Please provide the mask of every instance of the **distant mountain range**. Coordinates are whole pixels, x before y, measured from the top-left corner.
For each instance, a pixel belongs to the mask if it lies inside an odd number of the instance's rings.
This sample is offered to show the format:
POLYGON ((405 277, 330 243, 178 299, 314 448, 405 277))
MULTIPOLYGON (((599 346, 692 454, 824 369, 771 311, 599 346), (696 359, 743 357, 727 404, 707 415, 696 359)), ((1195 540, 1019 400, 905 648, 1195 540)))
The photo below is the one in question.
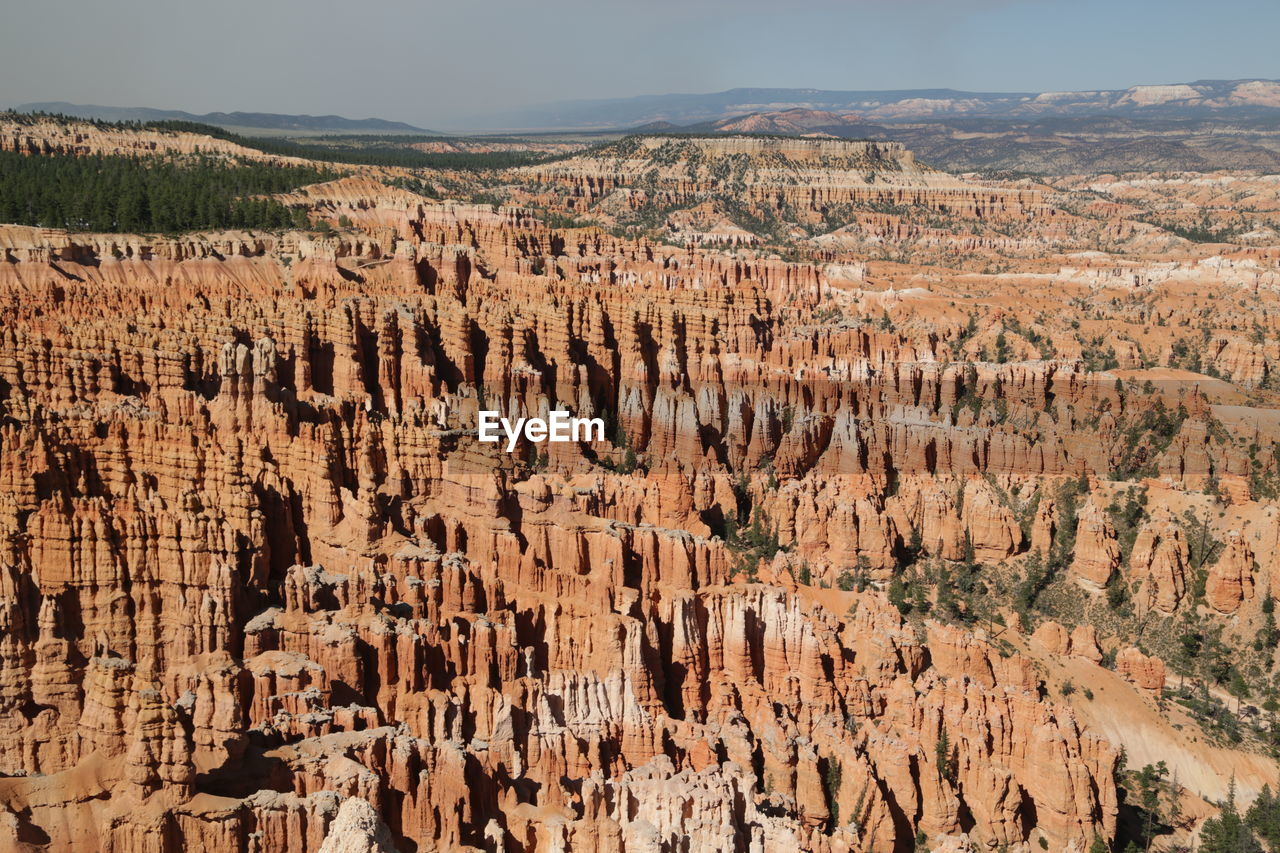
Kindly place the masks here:
POLYGON ((869 121, 856 114, 796 108, 755 113, 686 125, 658 121, 630 129, 631 133, 688 135, 751 134, 899 141, 926 162, 949 171, 1008 171, 1031 174, 1073 174, 1104 171, 1248 169, 1271 172, 1280 171, 1280 109, 1258 114, 1240 110, 1219 112, 1197 118, 1131 117, 1117 114, 1044 116, 1026 118, 969 116, 869 121))
POLYGON ((164 110, 141 107, 123 107, 73 104, 65 102, 34 102, 20 105, 16 109, 21 112, 43 112, 110 121, 162 121, 175 120, 196 122, 218 126, 233 131, 253 131, 279 135, 289 134, 306 135, 326 133, 339 134, 435 134, 435 132, 404 123, 375 118, 351 119, 335 115, 316 116, 242 112, 195 114, 179 110, 164 110))
POLYGON ((993 118, 1026 119, 1106 115, 1139 118, 1190 119, 1229 114, 1234 117, 1280 115, 1280 80, 1208 80, 1182 84, 1135 86, 1127 89, 1069 92, 980 93, 943 89, 867 91, 844 91, 809 89, 742 88, 709 94, 675 94, 561 102, 479 117, 469 123, 477 129, 619 129, 667 124, 685 126, 717 122, 758 113, 777 113, 792 110, 819 111, 881 123, 952 118, 993 118))

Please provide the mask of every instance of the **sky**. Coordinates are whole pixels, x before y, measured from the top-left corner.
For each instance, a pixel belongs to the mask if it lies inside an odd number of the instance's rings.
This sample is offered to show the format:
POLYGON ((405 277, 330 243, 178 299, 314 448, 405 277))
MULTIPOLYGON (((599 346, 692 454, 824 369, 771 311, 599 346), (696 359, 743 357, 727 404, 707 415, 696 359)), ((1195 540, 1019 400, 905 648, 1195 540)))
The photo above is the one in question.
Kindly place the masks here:
POLYGON ((38 100, 179 109, 197 113, 235 110, 387 118, 435 129, 465 129, 468 117, 561 100, 686 92, 712 92, 737 87, 808 87, 826 89, 952 88, 979 91, 1037 91, 1123 88, 1138 84, 1280 76, 1275 37, 1280 31, 1278 0, 862 0, 387 0, 225 0, 197 3, 181 0, 41 0, 7 5, 0 28, 0 107, 38 100))

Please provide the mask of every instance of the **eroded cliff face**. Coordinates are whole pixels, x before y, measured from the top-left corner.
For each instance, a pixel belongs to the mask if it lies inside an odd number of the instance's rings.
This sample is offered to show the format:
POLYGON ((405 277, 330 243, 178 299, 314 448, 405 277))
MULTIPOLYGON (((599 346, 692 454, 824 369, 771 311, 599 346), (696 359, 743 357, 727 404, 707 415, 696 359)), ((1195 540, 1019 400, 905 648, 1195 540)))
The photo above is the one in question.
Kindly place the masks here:
POLYGON ((8 115, 0 118, 0 150, 37 155, 61 155, 80 156, 90 154, 100 154, 140 156, 165 155, 211 155, 286 163, 304 163, 301 159, 267 154, 224 139, 219 139, 198 133, 156 130, 125 129, 107 124, 72 122, 49 117, 8 115))
MULTIPOLYGON (((1251 248, 1190 244, 1146 220, 1172 200, 1215 224, 1245 191, 1259 216, 1275 207, 1273 181, 1236 176, 1013 180, 988 187, 922 166, 900 145, 829 140, 649 137, 486 178, 371 168, 277 197, 327 227, 271 234, 93 235, 0 225, 0 847, 28 850, 248 851, 785 849, 900 852, 923 833, 931 850, 1082 851, 1117 830, 1117 752, 1187 768, 1175 796, 1219 801, 1234 778, 1243 797, 1276 780, 1274 761, 1205 745, 1222 734, 1203 713, 1234 667, 1259 705, 1274 671, 1272 597, 1280 590, 1278 418, 1280 254, 1259 235, 1251 248), (500 447, 476 439, 479 409, 523 416, 561 409, 607 421, 606 441, 500 447), (424 178, 538 207, 436 202, 386 183, 422 187, 424 178)), ((37 156, 115 152, 260 156, 206 137, 38 123, 0 128, 0 146, 37 156)), ((1262 753, 1277 726, 1234 694, 1248 749, 1262 753)))
MULTIPOLYGON (((894 216, 909 210, 929 216, 1014 223, 1028 220, 1049 223, 1064 215, 1048 204, 1040 187, 984 186, 923 165, 901 143, 752 136, 699 137, 635 136, 578 153, 567 159, 512 169, 504 175, 510 201, 555 209, 600 222, 641 225, 665 222, 673 238, 708 243, 752 244, 766 231, 793 241, 856 219, 872 237, 918 238, 929 232, 894 216)), ((826 244, 847 242, 850 230, 831 235, 826 244)))
MULTIPOLYGON (((306 191, 318 215, 347 215, 363 229, 331 236, 230 234, 178 240, 1 229, 0 524, 0 796, 6 845, 106 851, 540 849, 902 850, 921 831, 940 849, 1082 849, 1116 829, 1115 747, 1082 729, 1071 709, 1042 699, 1032 662, 983 636, 935 621, 908 625, 883 593, 798 586, 800 569, 831 582, 848 565, 887 581, 909 547, 948 560, 1015 558, 1061 521, 1046 501, 1028 531, 1008 495, 1035 478, 1070 479, 1108 462, 1110 434, 1050 426, 1049 410, 1118 409, 1117 390, 1070 363, 968 365, 951 361, 945 341, 859 327, 805 325, 831 290, 820 268, 626 241, 592 230, 554 232, 519 210, 435 203, 353 180, 306 191), (610 442, 522 446, 511 456, 475 438, 479 407, 525 414, 563 407, 610 422, 610 442), (770 518, 785 549, 758 564, 727 544, 739 519, 770 518), (986 396, 1044 430, 1010 429, 968 402, 986 396)), ((1176 603, 1176 541, 1154 530, 1146 571, 1155 608, 1176 603)), ((1079 540, 1094 543, 1074 571, 1097 584, 1116 566, 1104 522, 1083 515, 1079 540)), ((1226 613, 1249 589, 1242 544, 1215 578, 1213 605, 1226 613)))

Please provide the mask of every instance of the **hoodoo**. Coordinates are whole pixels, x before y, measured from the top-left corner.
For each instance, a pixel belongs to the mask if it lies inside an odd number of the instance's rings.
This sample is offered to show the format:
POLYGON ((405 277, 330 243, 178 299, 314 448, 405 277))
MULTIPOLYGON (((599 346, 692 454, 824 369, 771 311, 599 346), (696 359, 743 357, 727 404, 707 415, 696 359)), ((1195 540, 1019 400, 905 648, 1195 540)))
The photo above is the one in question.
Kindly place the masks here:
MULTIPOLYGON (((817 853, 1114 853, 1280 850, 1280 627, 1280 191, 1274 82, 1203 81, 1111 91, 1006 94, 753 90, 554 105, 539 131, 442 137, 396 121, 266 113, 195 114, 64 104, 84 118, 27 111, 0 113, 0 853, 427 853, 431 851, 813 851, 817 853)), ((355 104, 427 105, 437 85, 583 86, 547 76, 563 53, 606 85, 644 26, 614 25, 563 50, 565 15, 485 4, 483 62, 459 29, 480 4, 379 19, 319 15, 283 0, 250 21, 157 8, 166 37, 211 36, 146 77, 179 82, 229 59, 260 70, 284 19, 305 51, 281 53, 337 100, 371 54, 387 65, 355 104)), ((31 54, 12 34, 59 33, 39 74, 113 78, 102 44, 145 64, 144 24, 48 19, 47 4, 27 4, 0 28, 0 69, 31 54)), ((708 39, 702 6, 678 18, 708 53, 727 43, 767 71, 775 53, 737 31, 708 39)), ((820 4, 834 31, 873 33, 900 10, 820 4)), ((1002 62, 1018 52, 968 29, 960 62, 1002 62)), ((1107 27, 1089 32, 1118 64, 1135 53, 1107 27)), ((573 11, 587 29, 622 13, 605 3, 573 11)), ((1143 27, 1186 27, 1185 18, 1154 7, 1143 27)), ((1007 4, 985 4, 981 15, 1015 24, 1007 4)), ((1256 8, 1243 28, 1273 34, 1256 8)), ((776 27, 808 13, 770 9, 776 27)))

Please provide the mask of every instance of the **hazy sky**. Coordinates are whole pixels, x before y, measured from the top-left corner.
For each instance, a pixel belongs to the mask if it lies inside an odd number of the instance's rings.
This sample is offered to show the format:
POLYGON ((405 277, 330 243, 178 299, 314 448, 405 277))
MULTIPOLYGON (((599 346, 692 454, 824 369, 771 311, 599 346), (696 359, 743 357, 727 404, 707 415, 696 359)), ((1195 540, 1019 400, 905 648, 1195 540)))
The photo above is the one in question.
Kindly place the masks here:
POLYGON ((226 0, 196 3, 185 0, 39 0, 7 4, 0 27, 0 105, 51 100, 209 112, 237 110, 383 117, 432 128, 465 127, 465 117, 514 106, 570 99, 681 92, 708 92, 742 86, 858 89, 946 87, 994 92, 1100 88, 1211 78, 1280 77, 1278 0, 739 0, 454 0, 444 1, 226 0))

